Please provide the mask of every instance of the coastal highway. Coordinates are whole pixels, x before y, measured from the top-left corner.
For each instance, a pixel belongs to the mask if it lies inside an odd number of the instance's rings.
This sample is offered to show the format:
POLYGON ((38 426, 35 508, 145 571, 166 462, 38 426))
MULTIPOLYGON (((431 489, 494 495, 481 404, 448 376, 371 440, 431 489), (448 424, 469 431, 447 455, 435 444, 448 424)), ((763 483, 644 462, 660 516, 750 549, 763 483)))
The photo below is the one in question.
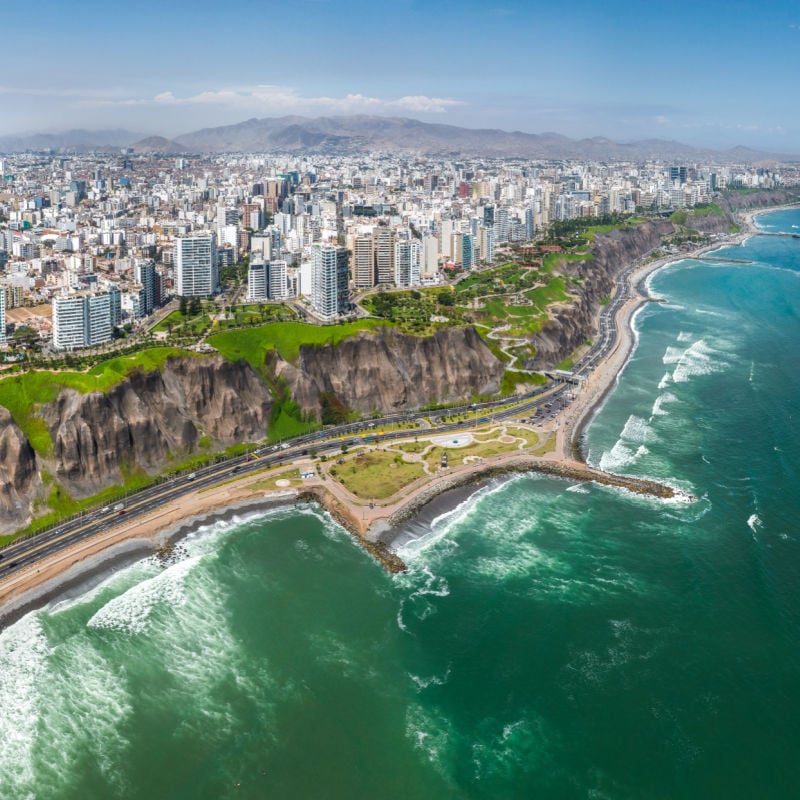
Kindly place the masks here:
MULTIPOLYGON (((381 427, 428 418, 434 423, 426 433, 441 434, 465 429, 466 423, 442 424, 437 417, 484 411, 495 421, 526 415, 546 407, 546 416, 553 416, 567 406, 574 387, 567 383, 551 382, 518 398, 510 408, 499 408, 505 401, 471 404, 442 410, 392 414, 379 418, 331 427, 281 443, 257 448, 251 454, 236 456, 176 477, 160 480, 152 486, 132 494, 110 506, 91 510, 29 537, 17 540, 0 549, 0 581, 34 565, 39 561, 123 523, 128 524, 135 518, 188 494, 265 468, 291 462, 314 451, 317 455, 341 452, 341 446, 362 444, 367 436, 371 444, 409 437, 415 434, 408 429, 381 433, 381 427), (119 510, 119 502, 125 506, 119 510)), ((635 263, 618 275, 614 297, 600 313, 598 336, 590 348, 574 366, 573 374, 584 378, 614 347, 618 338, 617 313, 631 296, 630 276, 639 265, 635 263)))
MULTIPOLYGON (((312 448, 317 455, 340 453, 343 444, 350 446, 363 445, 367 436, 374 443, 407 438, 419 432, 406 429, 380 433, 379 426, 402 420, 411 421, 423 416, 429 416, 430 412, 398 415, 369 422, 354 423, 299 437, 290 443, 261 447, 246 455, 237 456, 155 484, 131 495, 119 503, 90 511, 30 537, 12 542, 0 551, 0 581, 46 558, 121 524, 128 524, 135 518, 188 494, 270 467, 288 463, 308 455, 312 448), (121 502, 124 508, 116 510, 121 502)), ((484 411, 494 422, 532 412, 549 403, 548 415, 561 409, 566 386, 550 385, 524 399, 512 407, 492 410, 498 403, 483 403, 446 410, 448 415, 468 411, 484 411)), ((437 435, 461 431, 468 427, 467 423, 436 424, 428 431, 437 435)))

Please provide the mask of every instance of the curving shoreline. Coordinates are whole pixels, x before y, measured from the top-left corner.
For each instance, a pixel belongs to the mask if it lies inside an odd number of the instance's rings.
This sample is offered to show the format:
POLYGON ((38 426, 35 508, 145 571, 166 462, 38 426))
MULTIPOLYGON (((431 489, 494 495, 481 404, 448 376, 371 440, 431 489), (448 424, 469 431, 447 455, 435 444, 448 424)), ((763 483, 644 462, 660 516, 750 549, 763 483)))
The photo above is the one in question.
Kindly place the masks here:
POLYGON ((556 451, 546 456, 518 455, 492 457, 481 465, 458 468, 442 477, 431 479, 377 507, 358 500, 332 481, 317 478, 297 490, 266 490, 249 485, 264 482, 264 474, 186 498, 98 535, 0 583, 0 620, 5 624, 67 592, 85 588, 87 583, 148 555, 165 541, 177 539, 205 525, 246 513, 311 501, 318 503, 352 534, 354 539, 389 572, 403 572, 406 564, 390 549, 399 525, 419 512, 429 501, 445 492, 502 475, 537 472, 568 480, 590 481, 664 499, 690 499, 666 484, 602 472, 586 464, 579 447, 581 436, 610 393, 636 345, 635 316, 652 298, 646 294, 645 280, 660 268, 722 248, 740 243, 759 231, 753 219, 760 214, 772 212, 781 208, 751 210, 742 215, 746 230, 724 241, 705 246, 694 251, 666 257, 632 270, 628 277, 630 297, 615 314, 616 338, 611 350, 593 370, 579 394, 550 431, 556 436, 556 451))

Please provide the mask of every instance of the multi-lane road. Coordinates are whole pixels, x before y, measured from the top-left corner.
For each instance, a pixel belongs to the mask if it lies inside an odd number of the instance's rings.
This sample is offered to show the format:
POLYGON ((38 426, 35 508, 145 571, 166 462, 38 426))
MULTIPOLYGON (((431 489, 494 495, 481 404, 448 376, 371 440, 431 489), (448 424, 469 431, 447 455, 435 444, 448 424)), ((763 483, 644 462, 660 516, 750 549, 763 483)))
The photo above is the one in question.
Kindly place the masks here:
MULTIPOLYGON (((543 416, 553 416, 567 406, 574 387, 568 383, 552 382, 520 397, 510 406, 504 401, 464 405, 439 411, 423 411, 393 415, 326 428, 283 443, 258 447, 248 454, 234 457, 158 483, 128 496, 120 503, 92 510, 28 538, 15 541, 0 550, 0 582, 54 554, 146 513, 188 494, 272 466, 294 461, 313 452, 320 455, 340 451, 343 444, 351 445, 382 442, 420 434, 420 429, 382 432, 381 428, 404 422, 415 422, 424 418, 433 424, 425 433, 440 434, 463 429, 465 423, 442 423, 440 418, 475 411, 477 420, 482 411, 494 420, 523 416, 539 410, 543 416)), ((630 296, 629 280, 635 264, 619 275, 613 299, 601 310, 597 339, 574 367, 575 374, 585 376, 613 348, 617 337, 616 314, 630 296)))

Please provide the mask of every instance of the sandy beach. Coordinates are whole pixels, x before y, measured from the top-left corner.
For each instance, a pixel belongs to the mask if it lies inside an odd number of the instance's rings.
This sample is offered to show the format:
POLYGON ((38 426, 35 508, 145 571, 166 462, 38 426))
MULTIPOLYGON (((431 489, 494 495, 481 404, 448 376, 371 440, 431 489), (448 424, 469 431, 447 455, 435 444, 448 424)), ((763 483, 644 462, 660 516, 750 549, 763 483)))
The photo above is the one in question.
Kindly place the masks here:
MULTIPOLYGON (((214 488, 202 490, 131 519, 120 518, 120 524, 52 556, 0 582, 0 621, 6 624, 30 610, 42 606, 67 591, 75 591, 115 569, 149 555, 167 540, 175 540, 204 524, 263 509, 315 499, 349 529, 375 557, 382 558, 372 548, 391 540, 390 530, 435 497, 466 484, 477 483, 491 475, 532 469, 541 464, 554 475, 556 464, 579 475, 586 467, 577 456, 576 443, 583 429, 604 400, 630 356, 635 343, 634 314, 651 300, 638 290, 650 274, 670 263, 699 256, 724 246, 740 243, 758 230, 752 218, 772 208, 740 214, 746 230, 723 241, 641 265, 628 276, 628 298, 618 311, 615 344, 599 365, 593 369, 570 404, 555 419, 535 429, 538 434, 555 436, 555 450, 540 457, 520 453, 495 456, 449 470, 444 475, 421 478, 381 503, 360 500, 327 475, 328 465, 300 484, 287 487, 270 482, 270 472, 260 472, 214 488)), ((271 471, 286 474, 287 466, 298 467, 314 463, 307 457, 271 471)))

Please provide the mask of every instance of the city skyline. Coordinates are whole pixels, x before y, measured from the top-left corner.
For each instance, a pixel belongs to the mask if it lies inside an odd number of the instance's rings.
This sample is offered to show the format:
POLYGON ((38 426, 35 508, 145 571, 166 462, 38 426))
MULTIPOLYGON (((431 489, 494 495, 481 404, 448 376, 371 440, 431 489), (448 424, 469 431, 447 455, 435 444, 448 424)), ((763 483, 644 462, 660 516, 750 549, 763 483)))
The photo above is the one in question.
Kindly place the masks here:
POLYGON ((344 4, 310 0, 290 5, 244 1, 225 17, 217 5, 205 1, 167 6, 146 0, 132 14, 90 0, 76 7, 49 0, 39 4, 35 21, 19 6, 7 9, 4 17, 17 49, 31 57, 9 60, 0 80, 0 134, 123 127, 147 135, 177 136, 201 128, 235 123, 251 117, 369 114, 406 117, 467 127, 558 133, 572 137, 606 136, 621 142, 660 137, 708 147, 752 146, 787 153, 800 153, 800 112, 787 102, 784 76, 798 73, 800 16, 788 2, 771 3, 769 12, 751 2, 691 4, 682 1, 663 8, 623 1, 610 12, 587 0, 572 3, 568 10, 514 0, 500 4, 439 2, 430 8, 415 0, 402 0, 386 10, 358 0, 344 4))

